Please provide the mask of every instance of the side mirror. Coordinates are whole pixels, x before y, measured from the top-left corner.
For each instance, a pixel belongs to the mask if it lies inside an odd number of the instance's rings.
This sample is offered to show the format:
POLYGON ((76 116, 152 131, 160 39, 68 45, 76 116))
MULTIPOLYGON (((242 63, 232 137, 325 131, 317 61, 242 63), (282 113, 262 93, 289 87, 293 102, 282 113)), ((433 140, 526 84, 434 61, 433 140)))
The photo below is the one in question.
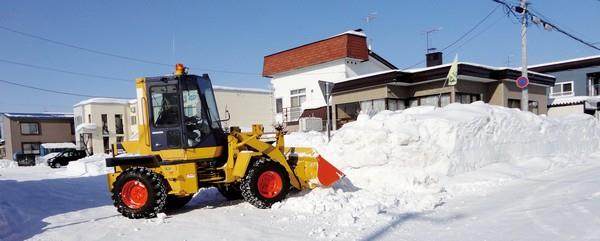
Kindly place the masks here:
POLYGON ((227 117, 225 118, 227 119, 223 119, 219 120, 220 122, 229 121, 230 119, 230 112, 227 110, 225 110, 225 113, 227 117))

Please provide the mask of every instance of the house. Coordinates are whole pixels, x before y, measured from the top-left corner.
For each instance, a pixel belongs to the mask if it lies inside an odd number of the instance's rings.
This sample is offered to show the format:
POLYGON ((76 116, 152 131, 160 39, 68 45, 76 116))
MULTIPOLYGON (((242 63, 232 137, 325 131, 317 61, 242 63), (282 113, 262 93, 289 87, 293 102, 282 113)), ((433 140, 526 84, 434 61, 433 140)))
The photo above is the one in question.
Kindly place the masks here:
POLYGON ((116 144, 128 139, 128 137, 137 134, 137 101, 133 100, 129 100, 108 98, 93 98, 76 103, 73 107, 74 119, 76 134, 76 145, 83 150, 87 150, 88 154, 101 153, 107 153, 110 151, 112 144, 116 144))
POLYGON ((0 159, 13 159, 17 161, 33 161, 39 155, 42 143, 71 143, 75 141, 74 136, 74 131, 73 114, 67 113, 1 113, 0 116, 2 138, 4 143, 0 159))
POLYGON ((531 70, 556 76, 556 84, 550 89, 549 100, 549 107, 548 116, 559 116, 571 113, 588 113, 597 117, 600 116, 598 112, 600 100, 600 55, 560 61, 535 65, 528 67, 531 70))
MULTIPOLYGON (((92 153, 109 152, 112 145, 127 140, 136 140, 138 135, 138 122, 141 117, 139 109, 144 108, 134 100, 103 98, 93 98, 74 104, 74 120, 76 127, 76 145, 92 153)), ((273 121, 272 96, 271 91, 260 89, 213 86, 220 118, 223 119, 223 127, 237 126, 247 129, 251 128, 252 124, 264 124, 266 132, 273 130, 273 121)), ((188 100, 183 99, 184 103, 188 100)))
POLYGON ((326 103, 318 84, 319 80, 337 83, 351 77, 382 71, 396 69, 396 67, 368 48, 366 36, 360 29, 355 31, 348 31, 334 36, 268 55, 264 57, 263 70, 263 76, 270 78, 273 89, 273 100, 276 112, 275 121, 279 123, 285 123, 290 131, 297 128, 299 117, 304 116, 313 116, 325 119, 325 107, 326 103))
MULTIPOLYGON (((332 103, 333 108, 334 128, 339 128, 348 122, 355 120, 359 112, 370 114, 383 110, 398 110, 410 107, 426 105, 443 106, 452 103, 470 103, 476 101, 483 101, 490 104, 514 108, 520 108, 521 89, 516 86, 515 79, 521 75, 520 69, 510 68, 501 68, 471 63, 462 62, 458 63, 458 83, 454 86, 443 86, 451 64, 441 64, 442 53, 428 53, 427 68, 400 70, 389 70, 348 78, 337 83, 333 88, 332 103)), ((553 76, 529 71, 529 110, 537 114, 545 114, 547 110, 547 89, 554 84, 555 79, 553 76)))

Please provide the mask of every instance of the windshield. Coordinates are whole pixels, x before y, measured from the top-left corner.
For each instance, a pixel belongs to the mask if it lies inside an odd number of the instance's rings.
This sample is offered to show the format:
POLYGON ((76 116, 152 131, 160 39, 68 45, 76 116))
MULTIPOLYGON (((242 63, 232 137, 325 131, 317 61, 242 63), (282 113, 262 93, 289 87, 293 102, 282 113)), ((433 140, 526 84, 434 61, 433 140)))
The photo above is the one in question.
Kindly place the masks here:
POLYGON ((219 123, 220 118, 219 116, 218 109, 215 98, 211 83, 208 80, 199 78, 198 81, 198 85, 200 88, 202 93, 200 94, 204 95, 205 99, 208 109, 208 114, 210 115, 210 119, 211 127, 214 129, 220 129, 220 121, 219 123))

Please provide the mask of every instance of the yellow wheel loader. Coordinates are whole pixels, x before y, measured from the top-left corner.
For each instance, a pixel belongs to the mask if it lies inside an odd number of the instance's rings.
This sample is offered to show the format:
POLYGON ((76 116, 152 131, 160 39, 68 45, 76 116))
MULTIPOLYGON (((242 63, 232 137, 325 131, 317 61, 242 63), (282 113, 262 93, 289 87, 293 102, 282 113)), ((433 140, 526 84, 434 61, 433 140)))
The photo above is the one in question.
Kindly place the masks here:
POLYGON ((137 140, 131 140, 121 143, 127 154, 106 159, 106 166, 114 168, 113 172, 107 174, 108 186, 114 205, 122 215, 131 218, 150 218, 166 209, 172 209, 184 206, 201 187, 216 187, 223 196, 229 199, 242 199, 259 208, 269 208, 273 203, 283 200, 291 188, 300 190, 332 185, 343 177, 342 173, 310 148, 284 147, 284 131, 280 128, 276 128, 275 141, 265 141, 261 139, 264 130, 262 125, 254 124, 250 132, 242 132, 238 127, 232 127, 226 131, 222 129, 211 82, 207 74, 200 76, 187 74, 185 66, 178 64, 173 75, 136 79, 138 130, 137 140))

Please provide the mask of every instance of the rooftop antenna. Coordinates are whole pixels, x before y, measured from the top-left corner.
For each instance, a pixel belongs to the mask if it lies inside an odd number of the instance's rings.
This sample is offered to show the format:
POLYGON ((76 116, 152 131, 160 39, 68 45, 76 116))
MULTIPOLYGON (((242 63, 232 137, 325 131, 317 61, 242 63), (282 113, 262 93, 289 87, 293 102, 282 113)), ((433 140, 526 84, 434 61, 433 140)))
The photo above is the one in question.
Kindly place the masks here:
MULTIPOLYGON (((377 18, 377 12, 371 12, 365 17, 366 27, 364 28, 369 28, 367 29, 371 30, 373 29, 368 27, 370 27, 372 22, 377 18)), ((369 44, 368 45, 368 49, 371 50, 372 48, 373 39, 374 38, 370 37, 368 39, 369 44)))
POLYGON ((431 53, 438 49, 431 47, 430 46, 430 37, 429 39, 430 34, 435 33, 433 32, 441 31, 442 29, 441 27, 437 27, 432 29, 426 30, 424 32, 426 35, 426 53, 431 53))

